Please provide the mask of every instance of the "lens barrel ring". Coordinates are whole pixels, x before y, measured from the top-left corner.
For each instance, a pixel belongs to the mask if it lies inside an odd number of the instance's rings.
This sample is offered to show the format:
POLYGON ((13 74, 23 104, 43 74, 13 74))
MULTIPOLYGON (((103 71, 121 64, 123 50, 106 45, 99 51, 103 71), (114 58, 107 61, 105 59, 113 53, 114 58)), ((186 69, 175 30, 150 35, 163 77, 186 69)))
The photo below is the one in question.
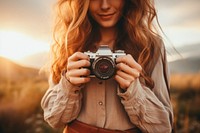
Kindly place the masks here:
POLYGON ((92 68, 95 76, 100 79, 102 80, 106 80, 112 77, 115 73, 115 63, 113 59, 107 56, 101 56, 97 58, 97 60, 96 58, 92 64, 92 68))

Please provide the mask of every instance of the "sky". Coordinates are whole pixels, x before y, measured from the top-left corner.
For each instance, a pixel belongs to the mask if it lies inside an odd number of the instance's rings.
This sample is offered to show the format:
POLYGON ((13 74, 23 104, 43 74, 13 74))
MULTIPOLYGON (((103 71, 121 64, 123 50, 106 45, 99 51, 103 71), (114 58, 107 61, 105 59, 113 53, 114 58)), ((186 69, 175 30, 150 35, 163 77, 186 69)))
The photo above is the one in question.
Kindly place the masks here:
POLYGON ((51 13, 53 9, 53 0, 0 0, 0 54, 1 56, 5 56, 16 61, 21 60, 21 59, 34 54, 40 53, 44 51, 48 51, 51 43, 52 38, 51 34, 52 26, 52 22, 53 22, 51 13))
MULTIPOLYGON (((39 53, 45 52, 49 50, 49 47, 52 41, 52 31, 53 15, 52 17, 53 6, 56 0, 0 0, 0 56, 4 56, 11 59, 16 61, 21 60, 26 57, 39 53)), ((167 37, 166 42, 172 44, 176 47, 181 47, 187 45, 200 44, 200 0, 155 0, 157 10, 160 23, 163 30, 167 37)))
POLYGON ((200 43, 200 0, 156 0, 157 10, 159 17, 160 22, 163 29, 165 33, 172 43, 177 47, 183 46, 184 45, 188 45, 200 43))

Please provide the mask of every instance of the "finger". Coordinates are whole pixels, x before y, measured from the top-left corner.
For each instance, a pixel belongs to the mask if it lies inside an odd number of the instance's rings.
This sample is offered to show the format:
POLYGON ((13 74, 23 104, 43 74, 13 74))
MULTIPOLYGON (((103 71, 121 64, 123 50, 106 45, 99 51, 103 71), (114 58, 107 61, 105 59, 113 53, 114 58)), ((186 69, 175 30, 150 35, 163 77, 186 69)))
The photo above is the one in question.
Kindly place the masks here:
POLYGON ((135 80, 135 78, 133 76, 129 75, 128 74, 123 72, 124 71, 117 71, 116 74, 117 75, 124 79, 131 81, 135 80))
POLYGON ((90 81, 90 78, 88 77, 70 77, 69 79, 70 83, 75 84, 73 85, 78 85, 86 83, 90 81))
POLYGON ((127 65, 123 63, 120 63, 116 65, 116 68, 119 70, 121 70, 130 75, 134 76, 135 77, 139 77, 140 75, 139 71, 136 69, 132 68, 127 65))
POLYGON ((128 55, 119 57, 116 59, 116 63, 120 63, 120 62, 124 63, 128 65, 132 68, 136 68, 137 70, 141 72, 142 70, 142 66, 141 68, 140 64, 137 63, 133 57, 129 54, 128 55))
POLYGON ((85 60, 89 60, 89 56, 81 52, 77 52, 75 53, 67 59, 69 60, 67 61, 72 61, 85 60))
POLYGON ((119 84, 122 89, 126 89, 130 86, 131 82, 131 81, 126 80, 119 76, 120 75, 115 75, 115 79, 119 84))
POLYGON ((80 60, 78 61, 68 62, 67 70, 76 69, 78 69, 84 67, 89 67, 90 66, 90 62, 87 60, 80 60))
POLYGON ((78 77, 85 76, 83 77, 90 75, 90 70, 87 69, 87 68, 84 68, 80 69, 74 69, 70 71, 67 72, 68 77, 78 77))

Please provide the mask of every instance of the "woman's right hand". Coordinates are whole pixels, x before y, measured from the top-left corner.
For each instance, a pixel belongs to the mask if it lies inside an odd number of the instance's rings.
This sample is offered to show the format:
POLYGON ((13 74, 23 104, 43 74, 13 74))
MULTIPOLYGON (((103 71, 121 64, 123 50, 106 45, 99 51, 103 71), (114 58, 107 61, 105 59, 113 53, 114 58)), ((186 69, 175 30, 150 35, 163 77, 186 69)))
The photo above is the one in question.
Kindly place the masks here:
POLYGON ((77 52, 75 53, 68 58, 67 69, 66 76, 70 83, 74 84, 75 85, 80 85, 86 83, 90 81, 90 76, 89 78, 90 73, 90 69, 85 68, 90 66, 90 63, 88 55, 85 54, 80 52, 77 52))

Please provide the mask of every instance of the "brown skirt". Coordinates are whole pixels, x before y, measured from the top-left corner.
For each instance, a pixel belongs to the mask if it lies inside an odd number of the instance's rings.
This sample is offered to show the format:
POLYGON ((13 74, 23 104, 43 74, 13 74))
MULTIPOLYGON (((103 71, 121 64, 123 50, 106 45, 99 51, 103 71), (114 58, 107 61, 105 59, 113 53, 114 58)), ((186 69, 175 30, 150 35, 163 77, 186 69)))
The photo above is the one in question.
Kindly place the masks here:
POLYGON ((67 126, 65 128, 63 132, 64 133, 143 133, 138 129, 140 128, 134 128, 127 130, 123 131, 117 130, 112 130, 101 128, 100 128, 86 124, 76 120, 74 121, 67 126))

